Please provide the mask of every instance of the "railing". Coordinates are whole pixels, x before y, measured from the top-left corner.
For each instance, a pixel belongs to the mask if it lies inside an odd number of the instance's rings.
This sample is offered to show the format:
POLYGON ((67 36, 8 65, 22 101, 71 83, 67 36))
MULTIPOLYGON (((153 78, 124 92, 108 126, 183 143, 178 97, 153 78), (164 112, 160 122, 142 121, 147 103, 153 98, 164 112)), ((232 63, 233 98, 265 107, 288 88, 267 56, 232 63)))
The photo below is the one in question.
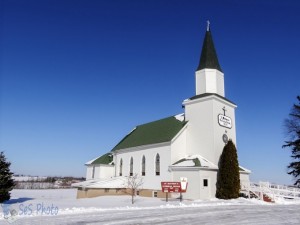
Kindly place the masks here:
POLYGON ((251 183, 243 183, 241 184, 241 188, 242 192, 246 194, 249 197, 255 197, 264 200, 264 196, 267 196, 275 202, 277 198, 296 199, 300 199, 300 188, 292 187, 287 186, 283 185, 272 184, 268 182, 263 182, 255 183, 249 182, 251 183))

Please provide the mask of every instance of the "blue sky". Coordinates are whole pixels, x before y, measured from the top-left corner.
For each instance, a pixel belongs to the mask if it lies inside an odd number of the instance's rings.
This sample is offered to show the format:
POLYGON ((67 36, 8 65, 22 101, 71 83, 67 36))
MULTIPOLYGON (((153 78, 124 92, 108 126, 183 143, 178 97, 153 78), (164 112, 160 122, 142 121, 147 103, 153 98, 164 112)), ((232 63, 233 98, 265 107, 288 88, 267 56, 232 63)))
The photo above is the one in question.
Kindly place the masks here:
POLYGON ((195 94, 194 73, 198 63, 206 26, 206 20, 210 20, 212 33, 220 64, 225 74, 225 87, 226 97, 238 105, 236 112, 237 144, 240 164, 253 171, 251 179, 255 181, 262 180, 288 184, 292 183, 292 177, 286 174, 286 167, 290 161, 289 151, 281 148, 285 139, 283 122, 300 92, 299 60, 300 56, 300 2, 296 0, 251 0, 247 1, 229 0, 222 1, 144 0, 85 1, 81 0, 40 1, 3 0, 0 4, 0 74, 0 147, 12 164, 14 173, 36 175, 62 175, 85 176, 85 162, 111 150, 134 126, 183 112, 181 106, 183 100, 195 94))

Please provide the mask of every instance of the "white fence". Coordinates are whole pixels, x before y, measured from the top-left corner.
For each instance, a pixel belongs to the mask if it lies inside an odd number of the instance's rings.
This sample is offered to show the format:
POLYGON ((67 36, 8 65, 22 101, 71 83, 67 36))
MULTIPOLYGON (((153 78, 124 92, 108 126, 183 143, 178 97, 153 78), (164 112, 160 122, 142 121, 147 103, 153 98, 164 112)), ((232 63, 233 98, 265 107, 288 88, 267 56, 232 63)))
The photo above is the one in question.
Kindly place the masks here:
POLYGON ((282 185, 272 184, 268 182, 264 182, 254 183, 250 182, 252 183, 244 183, 241 185, 241 189, 243 193, 244 193, 249 197, 256 197, 262 200, 263 200, 265 195, 274 201, 279 198, 293 199, 297 199, 300 200, 300 188, 293 187, 282 185))

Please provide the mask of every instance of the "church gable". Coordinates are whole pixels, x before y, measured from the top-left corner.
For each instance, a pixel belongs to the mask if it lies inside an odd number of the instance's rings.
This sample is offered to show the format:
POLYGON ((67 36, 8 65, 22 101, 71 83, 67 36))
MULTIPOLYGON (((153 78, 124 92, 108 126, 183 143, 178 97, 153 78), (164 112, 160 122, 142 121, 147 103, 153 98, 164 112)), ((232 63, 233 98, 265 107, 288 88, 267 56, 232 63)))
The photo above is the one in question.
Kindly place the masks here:
POLYGON ((217 169, 218 167, 214 164, 205 158, 200 155, 191 155, 176 161, 178 162, 173 163, 171 167, 174 169, 174 168, 187 167, 204 167, 212 169, 217 169))
POLYGON ((182 166, 187 166, 200 167, 201 165, 200 160, 198 158, 190 159, 189 159, 184 158, 174 163, 173 165, 182 166))
POLYGON ((178 116, 173 116, 145 124, 137 126, 134 130, 121 140, 112 150, 112 151, 145 145, 161 143, 171 141, 176 135, 184 126, 186 123, 183 118, 183 115, 176 115, 178 116))

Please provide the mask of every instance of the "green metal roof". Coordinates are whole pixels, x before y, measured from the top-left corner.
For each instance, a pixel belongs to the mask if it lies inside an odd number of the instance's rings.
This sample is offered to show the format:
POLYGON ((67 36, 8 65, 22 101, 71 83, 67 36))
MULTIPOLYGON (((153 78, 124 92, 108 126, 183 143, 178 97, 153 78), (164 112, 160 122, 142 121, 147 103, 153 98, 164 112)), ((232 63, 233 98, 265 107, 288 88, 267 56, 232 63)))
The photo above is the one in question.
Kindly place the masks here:
POLYGON ((109 164, 113 161, 113 157, 111 153, 107 153, 94 160, 91 164, 109 164))
POLYGON ((197 70, 197 71, 203 69, 208 68, 212 69, 216 69, 222 72, 218 59, 216 51, 214 45, 211 33, 211 31, 207 29, 203 44, 202 49, 200 60, 197 70))
POLYGON ((200 160, 198 158, 194 158, 196 159, 193 159, 193 163, 194 162, 196 167, 202 166, 201 165, 200 160))
POLYGON ((182 159, 181 159, 174 163, 172 164, 174 165, 178 164, 187 160, 184 158, 182 159))
POLYGON ((166 118, 152 122, 137 126, 134 130, 122 139, 111 151, 114 151, 127 148, 140 146, 145 145, 160 143, 171 141, 174 136, 181 130, 186 123, 185 121, 181 121, 177 119, 173 116, 166 118))

